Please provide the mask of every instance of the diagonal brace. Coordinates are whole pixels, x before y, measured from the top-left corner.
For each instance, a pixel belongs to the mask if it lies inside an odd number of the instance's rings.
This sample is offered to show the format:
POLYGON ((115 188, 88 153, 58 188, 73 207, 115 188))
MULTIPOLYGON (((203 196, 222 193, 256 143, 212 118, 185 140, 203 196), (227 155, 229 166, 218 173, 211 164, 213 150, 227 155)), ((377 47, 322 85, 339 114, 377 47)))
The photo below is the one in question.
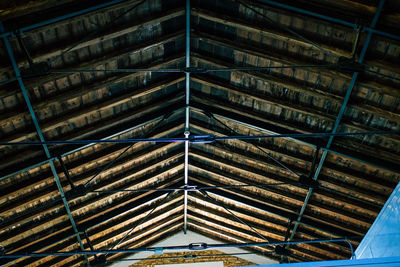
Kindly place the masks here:
MULTIPOLYGON (((354 72, 350 83, 345 96, 344 101, 342 105, 336 120, 333 128, 332 133, 336 133, 339 126, 342 118, 344 114, 353 89, 356 83, 359 72, 354 72)), ((298 228, 300 222, 313 191, 313 187, 310 187, 302 206, 299 215, 295 224, 293 230, 289 239, 289 241, 292 240, 298 228)), ((366 38, 359 58, 358 63, 362 63, 364 59, 367 50, 372 36, 372 31, 368 31, 368 34, 366 38)), ((317 168, 314 175, 313 180, 317 181, 317 180, 322 168, 328 152, 328 150, 324 150, 317 168)), ((370 26, 371 30, 375 27, 382 10, 385 0, 380 0, 377 10, 373 19, 370 26)), ((330 136, 326 148, 329 149, 333 142, 334 136, 330 136)), ((285 247, 287 248, 290 246, 288 245, 285 247)))
MULTIPOLYGON (((10 44, 7 38, 3 36, 2 38, 11 61, 14 70, 25 101, 27 105, 35 127, 37 133, 41 142, 45 141, 43 134, 40 127, 35 113, 32 106, 28 93, 24 84, 21 77, 20 72, 18 67, 10 44)), ((81 249, 81 250, 85 250, 81 239, 74 219, 72 215, 66 198, 53 160, 50 160, 49 162, 51 170, 53 174, 57 187, 59 191, 74 231, 81 249)), ((48 148, 46 144, 42 144, 43 148, 48 159, 51 159, 52 157, 48 148)), ((0 20, 0 32, 4 32, 4 26, 0 20)), ((85 254, 86 263, 90 265, 88 258, 85 254)))

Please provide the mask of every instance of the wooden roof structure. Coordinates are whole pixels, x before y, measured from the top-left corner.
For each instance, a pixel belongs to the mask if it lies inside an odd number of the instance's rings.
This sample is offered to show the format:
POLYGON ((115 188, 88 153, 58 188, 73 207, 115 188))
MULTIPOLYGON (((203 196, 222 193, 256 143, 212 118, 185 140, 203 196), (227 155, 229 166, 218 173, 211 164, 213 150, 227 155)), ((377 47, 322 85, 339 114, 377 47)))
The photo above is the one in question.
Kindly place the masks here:
MULTIPOLYGON (((188 229, 227 243, 260 242, 346 238, 356 248, 400 179, 400 35, 400 1, 366 0, 283 1, 265 0, 142 0, 86 1, 68 0, 12 1, 0 5, 1 32, 0 53, 0 265, 81 266, 101 258, 99 254, 59 256, 50 253, 150 247, 154 242, 188 229), (157 139, 151 142, 111 143, 103 140, 157 139), (257 135, 265 138, 213 140, 221 137, 257 135), (370 134, 337 136, 328 134, 366 132, 370 134), (289 135, 319 133, 317 138, 289 135), (180 142, 157 142, 163 139, 179 138, 180 142), (7 258, 3 255, 20 255, 26 253, 27 257, 7 258), (47 257, 33 257, 31 253, 48 253, 47 257), (278 139, 265 135, 288 134, 278 139), (47 141, 76 141, 62 144, 47 141), (82 140, 96 140, 88 143, 77 143, 82 140)), ((277 250, 275 246, 248 247, 253 252, 286 262, 345 259, 351 257, 351 247, 345 242, 293 243, 277 250)), ((108 263, 123 258, 127 253, 104 254, 108 263)))

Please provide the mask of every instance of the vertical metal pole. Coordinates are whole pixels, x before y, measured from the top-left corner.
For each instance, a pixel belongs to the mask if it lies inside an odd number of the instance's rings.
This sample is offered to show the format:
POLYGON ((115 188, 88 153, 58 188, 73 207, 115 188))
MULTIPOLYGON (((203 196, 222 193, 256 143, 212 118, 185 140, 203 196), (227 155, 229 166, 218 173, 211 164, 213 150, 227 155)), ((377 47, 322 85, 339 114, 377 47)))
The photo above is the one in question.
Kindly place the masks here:
MULTIPOLYGON (((45 140, 34 111, 31 103, 26 89, 21 77, 12 49, 7 37, 2 37, 7 51, 9 55, 12 65, 16 75, 17 80, 21 89, 24 99, 26 103, 37 133, 41 142, 44 142, 45 140)), ((59 178, 53 160, 50 160, 49 162, 51 170, 54 176, 55 180, 57 186, 64 204, 66 210, 80 246, 81 250, 84 250, 83 244, 81 239, 73 217, 72 215, 66 198, 59 178)), ((52 159, 51 155, 46 144, 42 144, 43 148, 48 159, 52 159)), ((4 26, 0 20, 0 32, 4 32, 4 26)), ((85 255, 86 260, 88 265, 90 265, 87 256, 85 255)))
MULTIPOLYGON (((350 83, 345 96, 344 101, 342 105, 336 120, 333 128, 332 133, 336 133, 342 118, 344 114, 353 89, 357 79, 359 72, 354 72, 350 83)), ((305 209, 312 194, 314 188, 309 188, 309 190, 304 201, 298 217, 293 229, 289 241, 292 240, 298 228, 301 219, 305 211, 305 209)), ((372 31, 368 31, 367 37, 364 43, 358 62, 362 63, 369 45, 372 35, 372 31)), ((328 152, 328 150, 324 150, 315 173, 312 180, 317 180, 322 168, 328 152)), ((375 26, 382 10, 385 0, 380 0, 378 7, 372 22, 371 23, 370 27, 372 30, 375 26)), ((334 136, 330 136, 326 148, 329 149, 333 141, 334 136)), ((290 246, 288 245, 285 247, 287 248, 290 246)))
MULTIPOLYGON (((185 113, 186 111, 185 120, 185 130, 184 134, 186 138, 189 138, 190 132, 190 125, 189 121, 190 113, 190 74, 188 71, 185 73, 186 77, 186 98, 185 102, 186 108, 185 113)), ((190 0, 186 0, 186 68, 190 68, 190 0)), ((189 154, 189 141, 185 141, 184 170, 184 183, 186 187, 188 184, 188 176, 189 162, 188 158, 189 154)), ((187 190, 184 190, 184 235, 187 231, 187 202, 188 194, 187 190)))

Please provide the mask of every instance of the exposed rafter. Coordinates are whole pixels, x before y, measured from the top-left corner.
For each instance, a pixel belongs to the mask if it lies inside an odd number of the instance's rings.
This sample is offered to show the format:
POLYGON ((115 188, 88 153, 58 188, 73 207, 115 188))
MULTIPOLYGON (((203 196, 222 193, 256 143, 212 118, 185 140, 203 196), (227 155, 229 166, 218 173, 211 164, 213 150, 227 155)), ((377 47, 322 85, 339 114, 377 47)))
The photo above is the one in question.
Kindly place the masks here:
MULTIPOLYGON (((0 243, 0 265, 38 266, 43 265, 72 266, 109 264, 131 255, 179 232, 192 231, 231 245, 252 244, 248 251, 278 261, 298 262, 349 258, 371 225, 393 189, 400 180, 400 92, 399 40, 395 32, 400 30, 398 4, 386 1, 384 8, 371 2, 325 0, 323 9, 319 1, 225 0, 140 0, 79 2, 75 0, 48 1, 55 4, 9 0, 13 7, 6 7, 0 16, 4 24, 0 46, 0 243), (313 242, 316 240, 335 240, 340 242, 313 242)), ((208 247, 200 241, 195 244, 181 244, 184 248, 201 249, 208 247)))

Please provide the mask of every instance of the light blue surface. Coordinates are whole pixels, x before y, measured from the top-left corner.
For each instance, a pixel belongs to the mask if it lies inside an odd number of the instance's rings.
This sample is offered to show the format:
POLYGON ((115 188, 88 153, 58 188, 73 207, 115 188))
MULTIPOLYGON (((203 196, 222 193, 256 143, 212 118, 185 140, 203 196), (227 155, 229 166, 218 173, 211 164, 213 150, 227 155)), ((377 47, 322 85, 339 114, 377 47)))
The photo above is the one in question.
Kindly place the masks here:
MULTIPOLYGON (((326 261, 298 263, 277 264, 269 265, 257 265, 257 267, 263 266, 266 267, 276 266, 277 267, 302 267, 319 266, 324 267, 333 266, 361 266, 365 267, 372 266, 385 266, 396 267, 400 266, 400 257, 390 257, 386 258, 376 258, 370 259, 348 260, 326 261)), ((240 266, 243 267, 245 266, 240 266)))
POLYGON ((375 221, 358 247, 355 253, 357 259, 387 257, 400 257, 400 183, 399 183, 380 212, 375 221))
POLYGON ((355 252, 356 259, 348 260, 311 262, 265 265, 256 265, 259 266, 299 267, 312 266, 361 266, 365 267, 370 266, 387 266, 400 267, 400 182, 392 193, 377 217, 375 221, 360 244, 355 252))

